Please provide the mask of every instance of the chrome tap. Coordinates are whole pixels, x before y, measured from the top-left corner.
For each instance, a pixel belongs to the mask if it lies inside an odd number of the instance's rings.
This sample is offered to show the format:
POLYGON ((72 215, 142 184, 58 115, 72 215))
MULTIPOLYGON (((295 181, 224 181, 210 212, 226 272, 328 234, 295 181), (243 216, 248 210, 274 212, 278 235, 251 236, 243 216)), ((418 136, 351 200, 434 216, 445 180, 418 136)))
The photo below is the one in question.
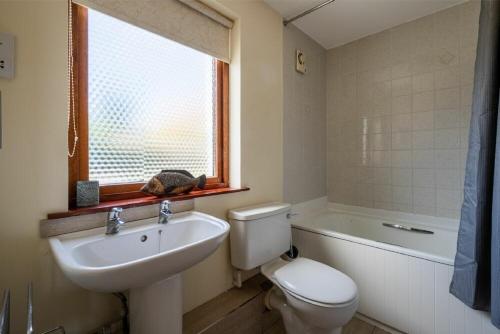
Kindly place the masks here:
POLYGON ((8 288, 5 292, 4 290, 3 306, 1 310, 0 311, 0 334, 9 334, 10 332, 10 291, 8 288))
POLYGON ((27 334, 34 334, 33 319, 33 289, 31 281, 28 286, 28 299, 27 316, 28 314, 27 321, 27 334))
POLYGON ((110 212, 108 213, 108 217, 106 225, 106 234, 109 235, 117 234, 120 230, 121 226, 125 223, 119 216, 119 215, 123 210, 123 209, 119 207, 114 207, 116 208, 112 208, 110 212))
POLYGON ((158 224, 167 224, 169 220, 173 214, 171 207, 172 202, 169 200, 165 200, 161 202, 160 206, 158 224))

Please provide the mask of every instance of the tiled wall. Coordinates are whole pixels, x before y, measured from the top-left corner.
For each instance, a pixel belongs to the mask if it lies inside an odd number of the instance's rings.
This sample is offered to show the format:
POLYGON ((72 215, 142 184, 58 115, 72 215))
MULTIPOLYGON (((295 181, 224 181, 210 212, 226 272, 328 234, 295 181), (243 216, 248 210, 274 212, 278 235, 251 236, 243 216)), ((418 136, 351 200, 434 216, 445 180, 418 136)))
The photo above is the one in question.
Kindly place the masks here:
POLYGON ((283 122, 284 148, 284 201, 292 203, 297 203, 325 196, 326 192, 326 75, 326 50, 294 26, 289 24, 284 30, 284 67, 283 71, 284 79, 284 118, 283 122), (303 75, 295 71, 295 49, 301 49, 306 57, 307 73, 303 75))
POLYGON ((373 35, 328 51, 327 58, 327 124, 328 196, 330 201, 354 205, 448 217, 459 217, 462 196, 464 167, 467 147, 474 65, 480 2, 471 1, 373 35))

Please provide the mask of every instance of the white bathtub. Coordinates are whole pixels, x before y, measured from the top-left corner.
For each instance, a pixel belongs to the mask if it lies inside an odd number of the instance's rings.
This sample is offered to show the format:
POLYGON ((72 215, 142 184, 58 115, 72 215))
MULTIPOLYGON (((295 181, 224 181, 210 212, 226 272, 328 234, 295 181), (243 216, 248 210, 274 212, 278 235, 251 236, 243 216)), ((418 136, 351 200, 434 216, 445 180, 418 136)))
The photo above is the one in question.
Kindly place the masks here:
POLYGON ((357 283, 360 295, 359 313, 405 333, 466 334, 500 333, 491 323, 487 313, 472 310, 465 306, 448 292, 452 273, 457 234, 457 223, 450 220, 330 204, 330 208, 306 214, 300 214, 293 219, 293 243, 298 247, 300 255, 314 259, 330 265, 346 273, 357 283), (432 234, 416 233, 384 226, 383 223, 401 225, 434 232, 432 234))

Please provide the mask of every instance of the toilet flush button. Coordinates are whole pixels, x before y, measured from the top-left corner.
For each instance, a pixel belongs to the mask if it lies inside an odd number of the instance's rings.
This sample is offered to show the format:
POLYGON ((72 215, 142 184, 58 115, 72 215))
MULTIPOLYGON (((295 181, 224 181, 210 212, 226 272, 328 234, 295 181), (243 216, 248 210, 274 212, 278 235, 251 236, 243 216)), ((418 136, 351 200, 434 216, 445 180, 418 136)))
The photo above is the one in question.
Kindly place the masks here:
POLYGON ((8 33, 4 33, 0 32, 0 78, 13 79, 14 77, 14 70, 15 48, 15 39, 14 35, 8 33))

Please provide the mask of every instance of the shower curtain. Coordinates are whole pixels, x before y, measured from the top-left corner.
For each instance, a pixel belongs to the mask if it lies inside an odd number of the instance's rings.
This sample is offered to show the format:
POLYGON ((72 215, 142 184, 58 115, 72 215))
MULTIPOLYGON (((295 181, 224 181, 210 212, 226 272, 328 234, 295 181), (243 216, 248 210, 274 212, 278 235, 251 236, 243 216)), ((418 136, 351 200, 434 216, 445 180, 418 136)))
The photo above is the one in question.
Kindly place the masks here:
POLYGON ((500 79, 500 52, 499 48, 500 28, 500 0, 482 0, 479 27, 479 33, 475 69, 471 122, 464 188, 464 201, 462 205, 454 272, 449 291, 471 308, 490 311, 492 323, 500 329, 500 130, 498 115, 500 79))

